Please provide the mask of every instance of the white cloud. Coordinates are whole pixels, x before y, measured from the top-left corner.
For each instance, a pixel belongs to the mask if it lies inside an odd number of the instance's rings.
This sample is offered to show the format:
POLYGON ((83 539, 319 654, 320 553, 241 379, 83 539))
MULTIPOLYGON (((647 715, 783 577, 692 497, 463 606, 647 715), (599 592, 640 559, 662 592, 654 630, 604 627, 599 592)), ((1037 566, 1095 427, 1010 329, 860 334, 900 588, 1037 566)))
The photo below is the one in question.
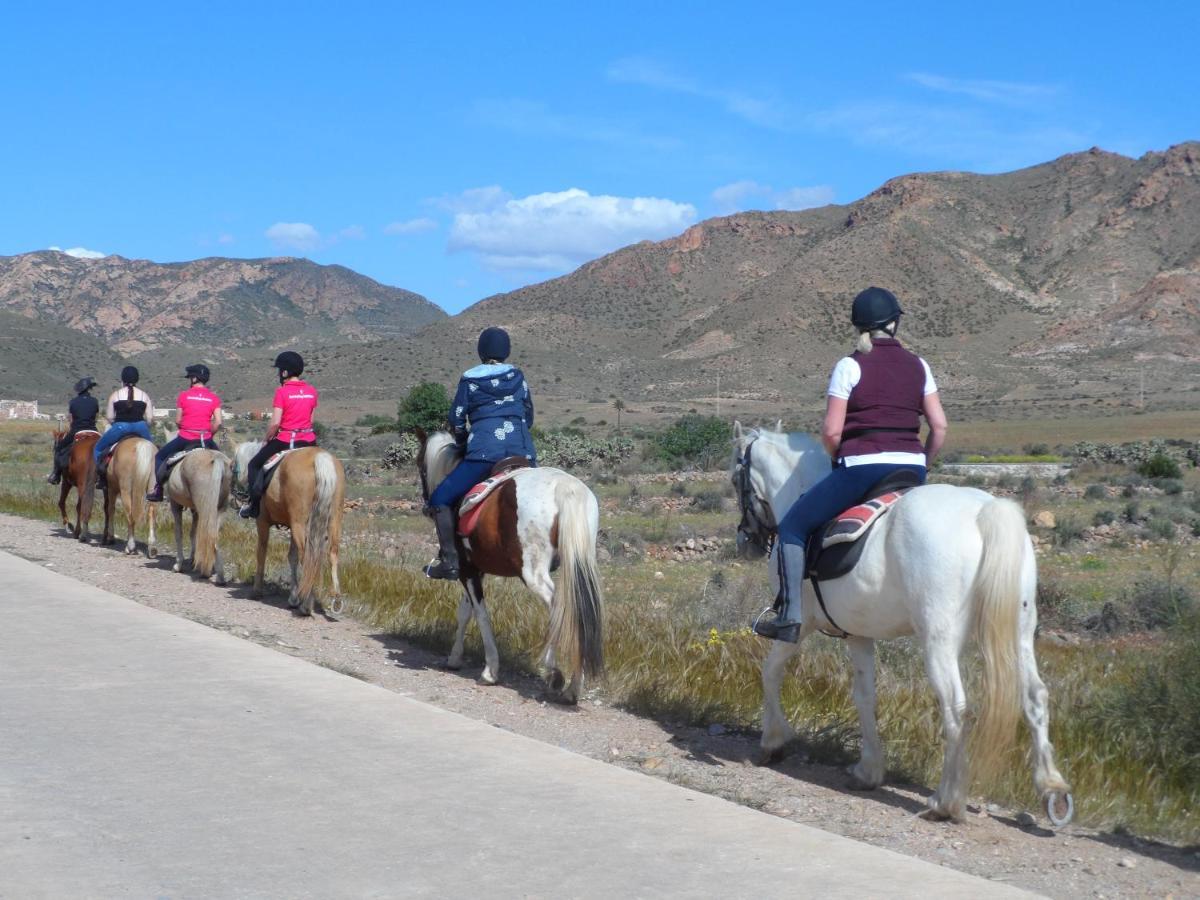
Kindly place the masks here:
POLYGON ((1060 93, 1062 89, 1056 85, 989 80, 956 79, 927 73, 911 73, 907 75, 908 80, 934 91, 967 96, 977 100, 1012 106, 1030 105, 1050 98, 1060 93))
POLYGON ((761 184, 751 180, 741 180, 715 189, 711 196, 718 209, 726 214, 750 208, 771 208, 781 210, 801 210, 833 203, 834 189, 827 185, 798 187, 777 191, 770 186, 761 184))
POLYGON ((693 96, 721 105, 726 112, 759 126, 784 130, 793 130, 793 117, 778 100, 748 94, 739 90, 712 86, 673 71, 655 60, 642 57, 631 57, 617 60, 610 64, 606 73, 609 80, 621 83, 636 84, 663 91, 693 96))
POLYGON ((451 230, 449 250, 476 252, 488 268, 566 271, 588 260, 640 240, 665 238, 678 233, 694 222, 698 213, 693 205, 659 198, 595 196, 574 187, 566 191, 541 193, 518 199, 511 198, 487 210, 456 213, 451 230))
POLYGON ((50 246, 49 250, 60 252, 73 257, 83 259, 99 259, 109 255, 102 252, 80 247, 69 248, 65 250, 57 246, 50 246))
POLYGON ((366 232, 362 225, 352 225, 344 228, 339 231, 337 237, 344 240, 362 240, 366 238, 366 232))
POLYGON ((442 195, 438 197, 430 198, 424 201, 428 204, 453 213, 468 213, 494 210, 513 199, 512 195, 497 185, 468 189, 456 195, 442 195))
POLYGON ((317 249, 321 243, 321 237, 316 228, 306 223, 293 223, 277 222, 268 228, 264 234, 278 249, 292 249, 306 251, 317 249))
POLYGON ((390 223, 384 227, 383 232, 387 235, 409 235, 434 230, 438 227, 438 223, 430 217, 421 217, 402 221, 398 221, 390 223))
POLYGON ((234 243, 235 239, 233 235, 228 233, 221 233, 217 239, 217 243, 223 245, 228 245, 234 243))

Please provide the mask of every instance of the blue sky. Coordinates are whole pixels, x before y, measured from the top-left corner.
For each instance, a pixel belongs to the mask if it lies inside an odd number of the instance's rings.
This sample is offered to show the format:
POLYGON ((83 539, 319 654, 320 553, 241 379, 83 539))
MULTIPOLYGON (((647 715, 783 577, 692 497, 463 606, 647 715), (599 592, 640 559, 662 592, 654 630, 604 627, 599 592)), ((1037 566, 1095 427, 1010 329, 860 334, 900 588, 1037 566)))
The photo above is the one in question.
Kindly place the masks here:
POLYGON ((0 83, 6 85, 0 159, 0 255, 57 246, 168 262, 206 256, 298 255, 348 266, 385 283, 416 290, 452 312, 491 294, 557 275, 628 242, 674 235, 696 221, 740 209, 797 208, 856 199, 894 175, 921 170, 1007 171, 1096 145, 1132 156, 1200 136, 1199 5, 1182 3, 994 4, 975 12, 970 4, 705 4, 693 3, 524 4, 24 4, 8 7, 0 34, 0 83))

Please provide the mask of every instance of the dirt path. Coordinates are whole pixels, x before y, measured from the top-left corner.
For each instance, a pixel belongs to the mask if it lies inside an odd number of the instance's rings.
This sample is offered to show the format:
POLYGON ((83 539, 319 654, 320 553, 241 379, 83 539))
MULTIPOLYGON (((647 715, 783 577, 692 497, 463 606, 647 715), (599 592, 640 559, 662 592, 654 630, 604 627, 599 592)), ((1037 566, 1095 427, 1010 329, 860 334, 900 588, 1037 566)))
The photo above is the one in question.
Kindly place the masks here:
POLYGON ((169 571, 174 558, 125 557, 120 550, 80 545, 51 524, 0 514, 0 548, 117 594, 494 725, 584 754, 882 847, 1055 897, 1200 897, 1200 849, 1178 849, 1076 827, 1055 834, 1004 809, 974 807, 966 825, 928 822, 918 817, 926 791, 896 784, 866 793, 847 792, 841 771, 791 757, 775 770, 752 766, 758 736, 679 727, 625 713, 592 699, 571 710, 541 701, 538 681, 510 674, 501 687, 477 685, 478 661, 459 674, 440 670, 441 656, 380 634, 353 620, 302 619, 287 611, 283 596, 253 602, 246 584, 217 587, 169 571))

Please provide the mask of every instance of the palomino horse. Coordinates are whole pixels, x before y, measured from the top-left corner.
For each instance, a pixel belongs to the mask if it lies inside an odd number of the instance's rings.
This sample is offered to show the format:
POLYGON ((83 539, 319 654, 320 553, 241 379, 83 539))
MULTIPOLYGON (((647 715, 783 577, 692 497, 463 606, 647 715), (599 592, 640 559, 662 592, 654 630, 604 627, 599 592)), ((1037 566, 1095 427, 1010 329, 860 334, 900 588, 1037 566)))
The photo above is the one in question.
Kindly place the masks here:
MULTIPOLYGON (((100 436, 99 432, 86 430, 77 433, 69 452, 69 464, 63 471, 58 505, 64 527, 75 537, 85 543, 88 539, 88 530, 94 498, 96 472, 93 450, 100 436), (66 509, 66 501, 71 488, 76 489, 77 499, 75 507, 76 519, 73 527, 69 520, 66 509)), ((54 447, 67 431, 54 431, 54 447)))
MULTIPOLYGON (((174 466, 164 487, 164 493, 170 501, 173 516, 176 553, 175 572, 184 571, 184 560, 182 542, 184 508, 191 510, 191 564, 194 572, 219 584, 226 583, 219 547, 220 517, 228 503, 232 473, 230 459, 217 450, 201 448, 190 451, 174 466)), ((167 430, 168 441, 176 436, 167 430)))
MULTIPOLYGON (((818 629, 845 630, 854 667, 853 694, 862 727, 862 758, 850 771, 855 788, 876 788, 884 781, 884 759, 876 724, 874 640, 913 634, 923 648, 928 675, 940 706, 945 744, 942 780, 928 803, 931 817, 963 820, 969 779, 966 756, 967 702, 959 667, 961 654, 973 625, 984 662, 975 764, 980 772, 998 769, 1012 747, 1021 707, 1033 736, 1033 780, 1053 824, 1065 825, 1074 814, 1070 788, 1057 769, 1048 735, 1048 691, 1039 676, 1034 653, 1036 560, 1020 506, 978 490, 939 484, 918 487, 905 494, 875 525, 855 569, 842 577, 822 582, 823 608, 803 575, 803 550, 786 547, 789 591, 801 590, 801 639, 818 629)), ((732 476, 742 510, 737 543, 767 553, 774 535, 774 525, 803 492, 830 470, 830 458, 816 441, 806 435, 742 429, 737 423, 732 476)), ((787 661, 799 650, 799 643, 774 642, 761 670, 764 693, 762 748, 765 761, 777 760, 796 733, 786 719, 780 698, 787 661)), ((781 547, 777 542, 771 553, 773 574, 781 547)))
MULTIPOLYGON (((556 468, 528 468, 519 470, 483 502, 478 521, 470 537, 463 540, 460 568, 464 592, 458 607, 456 636, 446 667, 462 668, 465 630, 471 618, 477 619, 485 650, 485 667, 480 679, 491 685, 499 681, 499 658, 490 619, 483 600, 482 575, 518 577, 545 602, 550 612, 549 628, 542 659, 549 688, 556 699, 573 705, 581 694, 584 674, 597 677, 603 670, 601 589, 596 566, 596 543, 600 508, 594 495, 578 478, 556 468), (558 666, 557 655, 561 651, 572 674, 569 685, 558 666), (564 572, 557 590, 551 573, 561 557, 564 572)), ((428 435, 418 430, 420 448, 417 459, 425 501, 461 458, 453 437, 444 431, 428 435)))
MULTIPOLYGON (((265 562, 271 526, 287 527, 290 532, 289 560, 291 571, 290 607, 307 616, 312 615, 321 578, 324 558, 328 555, 333 593, 329 611, 336 613, 342 609, 338 571, 338 560, 345 488, 344 470, 339 458, 319 447, 302 447, 292 451, 281 461, 262 498, 257 523, 257 560, 254 590, 254 597, 262 597, 265 562)), ((235 453, 235 469, 242 478, 248 462, 262 447, 262 442, 247 442, 240 445, 235 453)))
POLYGON ((124 553, 130 554, 136 553, 135 528, 148 516, 149 530, 146 548, 148 558, 156 557, 155 504, 145 502, 145 495, 154 485, 154 463, 156 448, 151 441, 135 436, 121 440, 116 444, 108 465, 107 488, 105 498, 103 544, 108 544, 114 541, 114 524, 117 500, 119 496, 128 526, 128 534, 124 553))

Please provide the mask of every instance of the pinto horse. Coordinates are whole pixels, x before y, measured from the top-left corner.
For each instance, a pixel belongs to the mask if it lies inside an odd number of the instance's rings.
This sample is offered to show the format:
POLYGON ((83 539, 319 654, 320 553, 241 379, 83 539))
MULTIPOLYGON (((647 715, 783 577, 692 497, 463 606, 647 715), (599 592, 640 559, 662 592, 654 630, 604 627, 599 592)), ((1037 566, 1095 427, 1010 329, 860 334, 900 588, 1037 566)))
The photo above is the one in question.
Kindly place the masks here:
MULTIPOLYGON (((519 578, 546 603, 550 614, 548 633, 542 657, 548 685, 554 699, 574 705, 581 694, 584 675, 597 676, 603 671, 602 626, 602 597, 596 562, 599 509, 595 495, 578 479, 560 469, 543 467, 521 469, 482 502, 477 523, 469 537, 461 539, 460 570, 464 592, 458 606, 456 639, 446 664, 451 669, 462 668, 465 631, 472 617, 478 622, 485 649, 485 666, 480 680, 489 685, 499 681, 499 656, 482 589, 483 574, 519 578), (557 663, 560 651, 571 674, 569 685, 557 663), (561 559, 563 571, 557 590, 551 573, 561 559)), ((425 500, 462 458, 453 437, 445 432, 427 433, 417 430, 420 446, 417 461, 425 500)))
MULTIPOLYGON (((320 447, 302 447, 289 452, 280 463, 262 498, 257 523, 257 559, 253 596, 261 597, 270 530, 273 525, 288 528, 290 532, 289 560, 291 571, 289 606, 305 616, 312 615, 321 578, 324 558, 329 560, 333 595, 330 605, 330 612, 340 612, 342 603, 338 571, 339 546, 344 508, 345 476, 340 459, 320 447)), ((240 488, 249 461, 262 447, 262 442, 245 442, 236 449, 234 466, 240 488)))
MULTIPOLYGON (((91 517, 96 480, 96 472, 93 449, 100 436, 99 431, 85 430, 76 433, 69 452, 69 462, 63 471, 58 505, 63 525, 72 536, 85 543, 88 539, 88 528, 91 517), (66 500, 72 487, 76 490, 77 498, 75 507, 76 517, 74 526, 70 523, 66 509, 66 500)), ((67 434, 66 430, 53 432, 54 446, 67 434)))
POLYGON ((103 544, 113 543, 116 505, 119 496, 128 526, 125 554, 136 553, 135 528, 148 517, 149 530, 146 548, 148 557, 153 558, 157 555, 155 524, 155 504, 146 502, 145 495, 154 485, 154 463, 156 448, 152 441, 136 436, 123 439, 115 445, 108 466, 107 488, 105 495, 103 544))
MULTIPOLYGON (((219 547, 220 517, 228 503, 232 473, 230 459, 217 450, 203 448, 190 451, 173 467, 163 490, 170 502, 174 523, 176 558, 173 571, 182 572, 185 567, 182 543, 184 509, 191 509, 191 565, 194 572, 216 584, 225 584, 225 577, 219 547)), ((176 434, 167 429, 167 439, 172 440, 176 434)))
MULTIPOLYGON (((930 817, 963 820, 969 783, 966 748, 968 705, 958 662, 973 625, 983 659, 981 709, 975 726, 977 771, 996 771, 1011 749, 1021 708, 1032 734, 1033 781, 1054 825, 1069 823, 1074 811, 1069 786, 1057 769, 1048 733, 1048 691, 1040 678, 1034 654, 1036 559, 1019 505, 975 489, 940 484, 917 487, 905 494, 874 526, 855 568, 846 575, 820 583, 823 605, 803 576, 803 550, 774 543, 774 526, 801 494, 828 472, 831 460, 817 441, 806 435, 744 429, 737 423, 731 476, 742 508, 737 544, 772 556, 772 573, 778 573, 777 554, 785 551, 791 597, 800 591, 801 639, 818 629, 845 630, 854 668, 853 693, 862 729, 862 755, 850 772, 854 788, 872 789, 884 782, 884 759, 876 722, 874 640, 914 635, 923 649, 928 674, 939 703, 945 744, 942 779, 928 803, 930 817)), ((800 644, 774 641, 761 671, 764 694, 762 745, 764 761, 776 761, 796 735, 782 709, 781 690, 787 664, 800 644)))

